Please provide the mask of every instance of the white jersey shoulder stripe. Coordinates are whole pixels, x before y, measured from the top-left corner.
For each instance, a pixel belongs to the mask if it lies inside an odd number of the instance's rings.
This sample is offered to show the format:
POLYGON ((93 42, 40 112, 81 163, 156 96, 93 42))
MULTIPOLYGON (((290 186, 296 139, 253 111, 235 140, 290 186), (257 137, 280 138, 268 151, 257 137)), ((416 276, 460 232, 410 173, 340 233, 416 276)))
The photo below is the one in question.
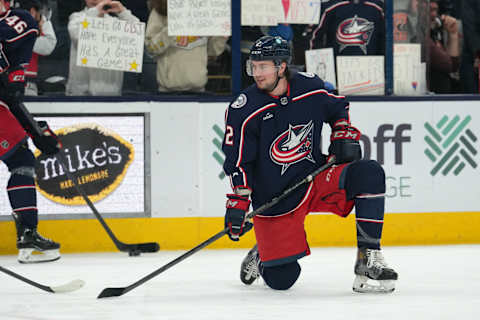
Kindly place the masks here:
POLYGON ((300 95, 293 98, 292 97, 292 101, 297 101, 299 100, 315 94, 323 94, 339 99, 343 99, 346 97, 344 96, 338 96, 331 93, 324 89, 318 89, 316 90, 310 91, 300 95))
POLYGON ((375 8, 383 15, 381 16, 384 16, 384 12, 383 8, 382 8, 378 5, 374 3, 369 1, 365 1, 364 4, 375 8))
POLYGON ((36 29, 31 29, 26 32, 16 37, 6 40, 7 44, 8 43, 14 42, 30 34, 31 33, 36 33, 38 36, 38 30, 36 29))

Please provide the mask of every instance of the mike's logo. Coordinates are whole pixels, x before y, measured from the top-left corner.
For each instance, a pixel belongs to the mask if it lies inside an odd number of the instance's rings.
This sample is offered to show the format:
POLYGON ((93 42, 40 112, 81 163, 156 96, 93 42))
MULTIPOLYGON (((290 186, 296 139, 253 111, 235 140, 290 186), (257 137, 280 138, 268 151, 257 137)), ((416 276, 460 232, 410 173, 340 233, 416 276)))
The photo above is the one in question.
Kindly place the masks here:
POLYGON ((437 123, 433 125, 427 122, 424 126, 428 133, 424 139, 427 144, 427 147, 424 152, 427 157, 433 162, 434 166, 430 172, 433 177, 440 171, 445 176, 451 172, 456 176, 468 165, 475 169, 478 165, 475 159, 478 147, 476 145, 477 137, 468 127, 471 120, 471 116, 467 116, 463 120, 457 115, 450 120, 446 115, 437 123))
MULTIPOLYGON (((114 132, 95 124, 81 124, 81 125, 60 129, 55 132, 62 142, 64 155, 67 160, 66 167, 77 179, 76 183, 86 192, 92 202, 98 201, 104 198, 114 190, 122 181, 134 157, 134 150, 132 145, 114 132)), ((36 151, 37 165, 36 170, 38 191, 45 197, 56 202, 69 205, 85 205, 84 199, 75 190, 73 182, 69 180, 60 164, 54 156, 47 156, 36 151)))

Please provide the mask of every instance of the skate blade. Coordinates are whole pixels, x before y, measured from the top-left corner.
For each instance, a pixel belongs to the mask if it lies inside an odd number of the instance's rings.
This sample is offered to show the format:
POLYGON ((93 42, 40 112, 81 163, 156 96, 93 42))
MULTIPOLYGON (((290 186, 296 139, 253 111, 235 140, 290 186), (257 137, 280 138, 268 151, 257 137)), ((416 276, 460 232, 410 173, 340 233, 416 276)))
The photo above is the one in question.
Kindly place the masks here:
POLYGON ((60 254, 58 249, 49 250, 41 251, 37 251, 34 249, 19 249, 18 259, 19 263, 26 264, 30 263, 34 263, 51 262, 60 259, 60 254), (40 253, 38 254, 33 254, 34 251, 40 253))
POLYGON ((353 284, 353 288, 352 288, 354 292, 363 293, 377 293, 381 294, 388 293, 392 293, 395 289, 395 280, 377 280, 369 279, 368 277, 364 276, 357 275, 355 279, 353 284))

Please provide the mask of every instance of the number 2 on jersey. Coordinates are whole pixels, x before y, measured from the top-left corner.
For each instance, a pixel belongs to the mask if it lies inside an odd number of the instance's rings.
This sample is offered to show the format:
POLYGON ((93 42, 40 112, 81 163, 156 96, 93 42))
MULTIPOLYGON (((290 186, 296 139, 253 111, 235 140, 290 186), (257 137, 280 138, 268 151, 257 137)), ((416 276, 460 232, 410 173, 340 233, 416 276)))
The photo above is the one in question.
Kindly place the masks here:
POLYGON ((225 140, 225 144, 228 145, 233 145, 233 127, 227 125, 226 127, 225 140))

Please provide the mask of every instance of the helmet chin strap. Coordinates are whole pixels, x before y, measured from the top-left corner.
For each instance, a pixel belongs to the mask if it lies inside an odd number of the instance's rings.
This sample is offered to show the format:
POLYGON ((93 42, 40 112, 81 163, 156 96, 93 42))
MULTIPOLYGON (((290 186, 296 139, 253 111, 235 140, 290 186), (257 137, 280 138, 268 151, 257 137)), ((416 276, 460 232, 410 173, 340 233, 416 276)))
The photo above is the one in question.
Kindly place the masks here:
POLYGON ((267 93, 272 93, 276 88, 278 85, 280 78, 279 74, 278 76, 278 71, 276 72, 277 76, 276 80, 274 84, 271 88, 265 89, 265 91, 269 92, 267 93))
POLYGON ((283 76, 279 76, 279 72, 277 69, 276 75, 277 73, 277 78, 274 84, 271 88, 272 89, 265 89, 265 91, 269 92, 267 93, 272 93, 277 87, 279 83, 280 79, 281 79, 285 77, 285 73, 283 76))

